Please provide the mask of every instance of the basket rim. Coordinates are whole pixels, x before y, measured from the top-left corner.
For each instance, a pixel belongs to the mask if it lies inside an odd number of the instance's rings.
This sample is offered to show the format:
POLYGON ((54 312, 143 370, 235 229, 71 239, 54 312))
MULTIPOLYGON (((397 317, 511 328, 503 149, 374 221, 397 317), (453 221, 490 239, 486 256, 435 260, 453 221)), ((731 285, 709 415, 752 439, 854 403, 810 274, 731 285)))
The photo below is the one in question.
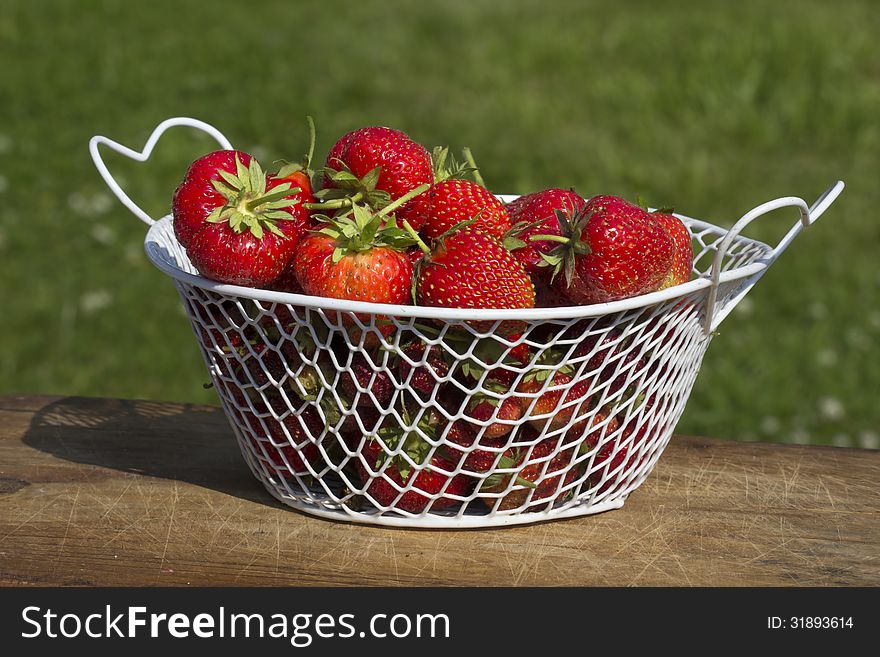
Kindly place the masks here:
MULTIPOLYGON (((269 303, 281 303, 307 308, 373 315, 453 321, 548 320, 568 320, 602 316, 657 304, 711 288, 712 284, 708 274, 704 274, 686 283, 655 292, 610 302, 585 305, 522 309, 469 309, 387 304, 321 297, 220 283, 202 276, 187 272, 175 264, 171 264, 166 245, 169 238, 177 241, 172 231, 167 231, 173 215, 169 214, 154 222, 145 236, 144 246, 147 257, 157 268, 176 281, 218 294, 269 303)), ((720 284, 761 274, 769 265, 772 259, 763 256, 749 264, 721 273, 719 280, 720 284)), ((710 230, 726 232, 722 227, 677 213, 673 214, 699 231, 710 230)), ((770 245, 740 235, 739 240, 771 250, 770 245)), ((516 199, 518 195, 496 195, 504 203, 516 199)))

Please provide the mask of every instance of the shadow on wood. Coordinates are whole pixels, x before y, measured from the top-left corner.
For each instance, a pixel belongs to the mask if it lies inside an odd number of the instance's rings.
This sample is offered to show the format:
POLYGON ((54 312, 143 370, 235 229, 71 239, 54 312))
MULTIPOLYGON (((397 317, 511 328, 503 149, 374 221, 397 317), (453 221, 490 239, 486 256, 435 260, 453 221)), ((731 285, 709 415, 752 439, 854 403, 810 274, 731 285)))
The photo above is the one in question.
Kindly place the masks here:
MULTIPOLYGON (((36 413, 23 439, 24 444, 70 462, 94 465, 124 472, 186 482, 252 501, 275 506, 280 506, 251 475, 240 453, 233 434, 221 409, 202 406, 161 404, 152 402, 78 397, 64 397, 47 405, 36 413)), ((83 473, 91 479, 95 473, 83 473)))

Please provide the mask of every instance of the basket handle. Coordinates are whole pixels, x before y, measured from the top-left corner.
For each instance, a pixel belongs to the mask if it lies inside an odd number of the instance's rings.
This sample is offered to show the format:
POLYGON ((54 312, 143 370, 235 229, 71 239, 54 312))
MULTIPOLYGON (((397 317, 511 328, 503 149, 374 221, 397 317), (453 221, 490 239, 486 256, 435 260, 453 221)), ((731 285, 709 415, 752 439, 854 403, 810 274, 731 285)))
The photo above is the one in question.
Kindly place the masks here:
POLYGON ((109 188, 122 204, 126 207, 139 219, 149 226, 156 222, 125 193, 108 169, 104 162, 99 149, 99 145, 104 145, 116 152, 136 161, 143 162, 148 160, 156 144, 165 131, 172 127, 181 126, 191 127, 206 133, 217 141, 223 149, 229 150, 233 148, 228 139, 216 128, 204 122, 195 119, 184 117, 168 118, 157 126, 147 140, 142 150, 138 152, 105 137, 101 136, 93 136, 89 143, 89 150, 96 168, 109 188))
POLYGON ((722 308, 717 308, 717 295, 719 285, 722 281, 722 274, 725 281, 738 278, 737 273, 738 268, 723 273, 722 266, 729 247, 735 239, 752 221, 765 214, 784 207, 796 207, 800 211, 799 219, 764 260, 768 267, 776 260, 802 230, 816 222, 841 193, 846 185, 841 181, 836 181, 810 206, 800 197, 785 197, 766 202, 747 213, 732 226, 722 240, 715 254, 710 275, 710 285, 706 306, 704 329, 707 335, 712 333, 758 280, 763 271, 750 278, 730 301, 722 308))

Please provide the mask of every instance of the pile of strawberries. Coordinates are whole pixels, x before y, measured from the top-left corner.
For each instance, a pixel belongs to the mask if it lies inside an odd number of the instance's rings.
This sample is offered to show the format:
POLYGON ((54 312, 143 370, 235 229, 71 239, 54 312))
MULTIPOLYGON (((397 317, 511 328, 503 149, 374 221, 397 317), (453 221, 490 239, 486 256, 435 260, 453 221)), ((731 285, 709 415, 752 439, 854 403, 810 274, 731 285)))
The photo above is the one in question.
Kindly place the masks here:
MULTIPOLYGON (((372 126, 345 134, 332 146, 322 170, 313 172, 314 128, 310 119, 311 146, 303 160, 268 174, 247 152, 218 150, 193 162, 173 198, 174 234, 201 275, 224 283, 364 302, 458 308, 520 309, 602 303, 651 292, 690 281, 693 257, 688 229, 668 210, 652 212, 614 196, 582 197, 572 190, 553 188, 529 194, 505 205, 487 189, 468 149, 459 163, 446 148, 427 149, 398 130, 372 126)), ((329 436, 328 425, 359 458, 349 460, 351 476, 369 484, 365 492, 377 503, 415 513, 452 507, 477 488, 487 504, 501 510, 565 499, 581 471, 569 465, 613 433, 618 441, 603 443, 593 462, 609 470, 638 466, 644 458, 627 454, 645 438, 643 429, 624 425, 612 408, 599 408, 587 393, 597 377, 615 393, 653 367, 645 358, 613 358, 616 350, 627 350, 627 341, 613 329, 586 339, 567 355, 547 349, 536 358, 522 339, 523 324, 511 320, 495 328, 509 348, 490 337, 481 340, 472 353, 497 365, 487 372, 474 363, 452 361, 446 351, 415 338, 400 346, 389 362, 383 341, 394 329, 393 322, 379 322, 381 334, 359 335, 361 323, 350 317, 341 321, 350 335, 344 371, 334 391, 346 414, 319 392, 321 381, 334 380, 338 366, 321 360, 321 351, 280 303, 272 321, 261 320, 261 334, 280 341, 281 351, 265 348, 265 339, 240 328, 249 320, 227 321, 240 310, 233 304, 218 302, 216 315, 202 310, 206 344, 214 344, 231 394, 238 402, 241 423, 251 428, 255 449, 279 470, 298 476, 326 471, 328 455, 341 452, 329 443, 320 449, 316 436, 329 436), (574 380, 572 367, 554 365, 579 354, 594 378, 574 380), (482 392, 466 395, 449 383, 451 377, 482 392), (419 431, 405 431, 387 409, 392 408, 419 431), (291 397, 305 405, 300 413, 288 413, 291 397), (422 436, 443 440, 444 448, 436 448, 422 436), (531 362, 549 367, 527 370, 531 362)))

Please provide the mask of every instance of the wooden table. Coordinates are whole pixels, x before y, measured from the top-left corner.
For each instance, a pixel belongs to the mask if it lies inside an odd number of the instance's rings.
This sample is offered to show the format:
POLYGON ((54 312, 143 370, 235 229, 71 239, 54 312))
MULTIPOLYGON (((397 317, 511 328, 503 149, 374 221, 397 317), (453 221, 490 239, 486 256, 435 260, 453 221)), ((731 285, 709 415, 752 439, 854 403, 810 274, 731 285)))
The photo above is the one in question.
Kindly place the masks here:
POLYGON ((596 516, 545 523, 536 526, 477 531, 419 531, 375 528, 312 518, 278 505, 248 473, 222 412, 217 407, 73 397, 0 397, 0 585, 759 585, 880 585, 878 546, 880 451, 745 443, 675 436, 647 482, 618 510, 596 516))

